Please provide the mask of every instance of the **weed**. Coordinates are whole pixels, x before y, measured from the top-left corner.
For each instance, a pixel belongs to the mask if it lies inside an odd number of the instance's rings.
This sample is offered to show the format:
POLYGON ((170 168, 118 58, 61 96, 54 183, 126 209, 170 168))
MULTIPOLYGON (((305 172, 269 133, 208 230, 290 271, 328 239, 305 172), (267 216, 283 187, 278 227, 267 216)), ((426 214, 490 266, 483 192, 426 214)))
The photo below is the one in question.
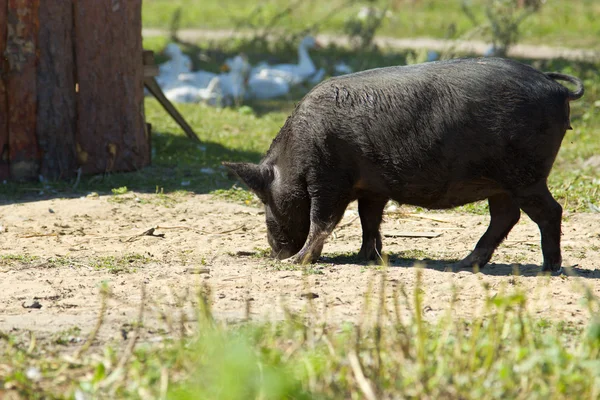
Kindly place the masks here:
POLYGON ((0 255, 0 265, 6 265, 10 266, 17 263, 23 265, 30 264, 34 262, 39 260, 39 257, 25 254, 24 255, 12 254, 8 254, 4 255, 0 255))
POLYGON ((213 195, 219 198, 235 202, 240 202, 247 205, 258 206, 262 204, 255 194, 235 185, 229 189, 219 189, 212 192, 213 195))
POLYGON ((56 344, 64 346, 75 343, 78 343, 82 341, 81 336, 81 328, 75 326, 68 329, 54 333, 52 341, 56 344))
POLYGON ((484 23, 479 23, 475 17, 473 12, 472 7, 467 6, 467 2, 463 2, 463 9, 468 17, 488 36, 493 46, 493 55, 498 56, 505 57, 509 47, 518 41, 520 34, 519 29, 524 20, 539 9, 539 3, 536 8, 535 6, 519 7, 517 1, 513 0, 486 0, 484 7, 484 13, 487 21, 484 23))
POLYGON ((148 263, 152 260, 148 257, 140 254, 129 254, 121 257, 109 256, 99 257, 91 262, 91 266, 97 269, 105 269, 114 274, 117 274, 121 272, 127 272, 135 268, 148 263))
POLYGON ((52 257, 48 259, 47 259, 45 263, 45 265, 52 267, 68 267, 74 265, 74 261, 72 258, 68 257, 52 257))
POLYGON ((124 187, 114 188, 111 191, 114 196, 121 195, 128 193, 128 189, 127 186, 122 186, 124 187))
POLYGON ((262 248, 256 247, 254 256, 258 258, 271 258, 271 254, 272 252, 271 248, 262 248))
POLYGON ((129 193, 127 186, 121 186, 123 187, 113 188, 111 190, 112 195, 108 200, 109 202, 118 204, 128 202, 126 201, 131 200, 134 198, 131 196, 123 196, 129 193))

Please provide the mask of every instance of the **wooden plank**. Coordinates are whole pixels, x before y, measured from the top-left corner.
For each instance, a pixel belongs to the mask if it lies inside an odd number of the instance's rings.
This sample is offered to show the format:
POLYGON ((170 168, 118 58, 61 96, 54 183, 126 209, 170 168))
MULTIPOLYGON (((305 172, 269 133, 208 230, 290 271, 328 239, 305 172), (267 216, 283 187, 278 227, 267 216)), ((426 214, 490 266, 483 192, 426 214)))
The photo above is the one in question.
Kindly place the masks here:
POLYGON ((109 1, 87 0, 77 0, 75 4, 75 44, 77 79, 79 90, 77 102, 78 127, 76 135, 76 144, 78 159, 84 172, 91 173, 136 170, 150 163, 149 139, 146 135, 145 123, 143 113, 143 90, 144 68, 142 60, 141 11, 141 0, 117 0, 109 1))
POLYGON ((8 112, 5 82, 6 72, 8 67, 4 55, 6 48, 6 33, 8 2, 8 0, 0 0, 0 180, 4 181, 8 179, 10 174, 9 166, 8 133, 8 112))
POLYGON ((74 70, 73 39, 73 4, 69 1, 54 1, 42 0, 39 9, 39 65, 37 73, 38 96, 37 125, 37 136, 41 153, 41 174, 47 179, 53 180, 73 176, 76 172, 75 132, 76 128, 76 100, 74 70))
POLYGON ((143 60, 143 64, 148 66, 153 65, 155 65, 155 62, 154 51, 147 50, 143 50, 142 58, 143 60))
POLYGON ((144 68, 144 77, 147 78, 151 77, 155 77, 159 75, 159 70, 158 66, 152 65, 145 65, 144 68))
POLYGON ((8 0, 7 23, 7 49, 5 53, 9 69, 6 81, 6 87, 8 103, 8 123, 10 174, 12 179, 17 180, 33 179, 37 177, 39 169, 39 151, 36 136, 36 110, 37 106, 36 85, 36 54, 38 31, 38 18, 39 0, 8 0))

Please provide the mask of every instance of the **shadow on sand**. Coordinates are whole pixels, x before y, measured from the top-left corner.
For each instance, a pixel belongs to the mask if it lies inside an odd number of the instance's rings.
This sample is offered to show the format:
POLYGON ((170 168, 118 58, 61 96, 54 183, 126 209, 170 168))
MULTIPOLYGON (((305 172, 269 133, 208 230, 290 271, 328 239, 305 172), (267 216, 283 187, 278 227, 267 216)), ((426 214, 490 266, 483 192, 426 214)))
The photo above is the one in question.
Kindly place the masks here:
MULTIPOLYGON (((417 265, 421 265, 425 268, 442 272, 454 273, 463 272, 479 273, 491 276, 512 276, 535 277, 546 274, 542 272, 542 266, 531 264, 522 264, 490 263, 483 268, 476 272, 471 269, 452 269, 452 264, 459 260, 453 259, 442 259, 440 260, 408 258, 395 253, 385 253, 384 255, 390 268, 411 268, 417 265)), ((368 263, 361 259, 355 254, 345 254, 330 257, 324 256, 319 259, 319 261, 338 265, 351 264, 368 265, 373 263, 368 263)), ((600 269, 584 269, 576 265, 564 268, 560 273, 555 273, 552 275, 558 275, 562 274, 576 276, 589 279, 600 279, 600 269)))

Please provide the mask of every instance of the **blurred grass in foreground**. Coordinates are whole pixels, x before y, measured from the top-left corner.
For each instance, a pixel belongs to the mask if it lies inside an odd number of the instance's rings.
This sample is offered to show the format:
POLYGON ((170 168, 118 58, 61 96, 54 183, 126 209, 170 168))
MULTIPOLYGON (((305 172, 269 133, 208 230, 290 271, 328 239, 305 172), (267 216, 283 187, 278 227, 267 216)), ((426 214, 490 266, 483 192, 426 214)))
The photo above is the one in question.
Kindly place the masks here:
MULTIPOLYGON (((87 344, 72 349, 74 356, 65 356, 67 338, 80 333, 76 327, 61 335, 53 345, 37 344, 34 337, 17 337, 0 332, 0 393, 18 398, 77 398, 263 399, 434 398, 461 399, 499 399, 510 398, 533 399, 596 399, 600 394, 600 304, 590 291, 582 288, 582 300, 591 316, 588 326, 581 328, 565 323, 558 324, 535 318, 526 310, 527 295, 517 288, 493 290, 484 286, 485 296, 481 303, 471 305, 481 311, 467 320, 454 316, 455 301, 461 293, 455 289, 451 302, 436 321, 424 321, 424 303, 427 293, 421 282, 421 268, 416 268, 417 281, 414 290, 397 283, 388 283, 385 269, 372 275, 369 288, 379 279, 380 292, 366 291, 362 320, 356 325, 333 326, 325 322, 326 316, 315 314, 312 301, 307 300, 305 311, 297 314, 286 309, 286 319, 276 323, 252 321, 229 325, 215 320, 210 309, 211 295, 208 287, 202 286, 194 298, 180 299, 180 308, 165 314, 165 329, 161 342, 138 343, 138 335, 143 329, 143 317, 134 323, 126 346, 107 346, 101 349, 86 349, 87 344), (194 304, 195 314, 191 315, 183 309, 189 303, 194 304)), ((109 289, 104 286, 103 305, 111 295, 109 289)), ((539 277, 540 284, 549 284, 543 281, 563 278, 539 277)))

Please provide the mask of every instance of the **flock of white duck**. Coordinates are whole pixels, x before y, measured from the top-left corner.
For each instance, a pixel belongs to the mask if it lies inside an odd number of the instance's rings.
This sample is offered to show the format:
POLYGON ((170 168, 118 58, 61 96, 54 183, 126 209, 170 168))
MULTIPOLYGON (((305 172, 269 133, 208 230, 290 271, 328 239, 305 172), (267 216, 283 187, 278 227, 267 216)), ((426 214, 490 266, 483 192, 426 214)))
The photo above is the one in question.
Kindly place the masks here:
MULTIPOLYGON (((281 97, 285 97, 293 87, 304 84, 316 85, 324 78, 325 69, 317 69, 309 54, 309 49, 317 48, 317 42, 313 37, 307 36, 300 43, 298 49, 298 63, 270 65, 264 62, 252 67, 246 57, 242 55, 226 60, 225 66, 228 71, 219 74, 206 71, 192 71, 192 63, 189 57, 185 55, 177 45, 173 43, 167 45, 164 52, 170 60, 160 65, 157 81, 168 99, 174 102, 187 103, 197 103, 202 102, 212 105, 219 105, 224 106, 239 103, 244 100, 253 99, 263 100, 281 97)), ((336 74, 343 74, 353 72, 345 63, 340 63, 335 66, 336 74)))

